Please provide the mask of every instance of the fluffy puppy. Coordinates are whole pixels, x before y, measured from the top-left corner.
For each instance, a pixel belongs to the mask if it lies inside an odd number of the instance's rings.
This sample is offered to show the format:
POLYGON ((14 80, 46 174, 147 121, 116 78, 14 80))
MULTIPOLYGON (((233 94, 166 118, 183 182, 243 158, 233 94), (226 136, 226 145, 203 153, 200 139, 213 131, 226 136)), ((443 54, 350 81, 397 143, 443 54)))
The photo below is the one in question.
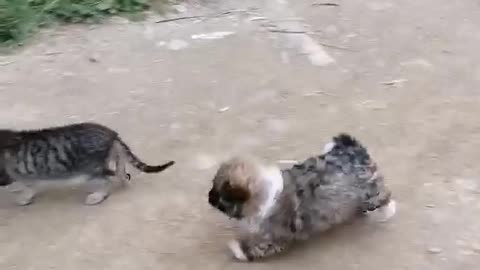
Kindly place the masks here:
POLYGON ((384 184, 384 179, 371 159, 366 149, 353 136, 341 134, 333 138, 333 142, 326 145, 322 155, 310 158, 288 169, 281 170, 274 166, 265 166, 250 158, 235 157, 221 164, 213 180, 213 185, 208 195, 209 204, 230 217, 240 221, 240 229, 237 238, 229 243, 229 248, 237 259, 244 261, 251 261, 280 253, 297 240, 304 240, 312 235, 348 221, 363 213, 378 210, 385 221, 395 214, 395 201, 391 200, 391 193, 384 184))

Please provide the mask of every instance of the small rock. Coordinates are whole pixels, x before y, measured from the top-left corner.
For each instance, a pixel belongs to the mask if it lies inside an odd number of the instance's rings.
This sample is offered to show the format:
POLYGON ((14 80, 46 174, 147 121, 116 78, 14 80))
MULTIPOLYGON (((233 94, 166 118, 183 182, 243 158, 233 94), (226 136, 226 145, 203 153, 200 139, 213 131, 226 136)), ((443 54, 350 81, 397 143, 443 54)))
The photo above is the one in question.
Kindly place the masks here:
POLYGON ((382 1, 367 1, 367 4, 368 8, 374 11, 383 11, 391 8, 392 6, 393 8, 393 4, 388 2, 382 1))
POLYGON ((480 253, 480 243, 473 243, 472 246, 472 250, 477 253, 480 253))
POLYGON ((410 67, 419 67, 427 69, 431 69, 435 66, 425 59, 419 58, 415 58, 417 59, 413 59, 405 61, 400 63, 401 66, 410 67))
POLYGON ((184 40, 174 39, 169 42, 167 46, 169 50, 180 50, 185 48, 188 47, 189 44, 185 41, 184 40))
POLYGON ((221 108, 217 111, 221 112, 225 112, 231 109, 229 108, 231 107, 226 106, 226 107, 221 108))
POLYGON ((65 72, 64 73, 63 71, 62 76, 69 77, 75 76, 75 73, 67 71, 65 72))
POLYGON ((60 51, 50 51, 50 50, 46 52, 43 54, 48 56, 52 55, 58 55, 63 53, 60 51))
POLYGON ((405 82, 409 81, 406 79, 393 79, 395 80, 381 82, 381 84, 389 86, 402 86, 405 82))
POLYGON ((252 17, 247 20, 251 21, 255 21, 268 20, 268 19, 267 17, 259 16, 255 16, 257 17, 252 17))
POLYGON ((426 204, 425 207, 430 208, 435 208, 435 205, 433 204, 426 204))
POLYGON ((175 5, 173 6, 175 10, 179 13, 183 13, 187 11, 187 8, 185 6, 181 5, 175 5))
POLYGON ((155 46, 158 47, 162 47, 166 45, 166 42, 164 41, 160 41, 156 43, 155 46))
POLYGON ((433 254, 438 254, 442 253, 443 250, 441 248, 437 247, 432 247, 427 249, 428 253, 433 254))
POLYGON ((366 100, 362 102, 359 105, 364 108, 374 110, 381 110, 389 108, 387 107, 389 106, 385 103, 380 101, 374 100, 366 100))
POLYGON ((210 40, 217 39, 221 39, 234 34, 234 32, 226 31, 221 31, 219 32, 203 33, 199 34, 195 34, 190 37, 193 39, 201 39, 210 40))
POLYGON ((98 58, 100 57, 95 56, 91 56, 88 58, 89 62, 94 63, 98 63, 99 62, 98 58))
POLYGON ((107 70, 108 73, 117 74, 123 73, 127 73, 131 71, 129 70, 131 69, 119 67, 109 67, 107 70))

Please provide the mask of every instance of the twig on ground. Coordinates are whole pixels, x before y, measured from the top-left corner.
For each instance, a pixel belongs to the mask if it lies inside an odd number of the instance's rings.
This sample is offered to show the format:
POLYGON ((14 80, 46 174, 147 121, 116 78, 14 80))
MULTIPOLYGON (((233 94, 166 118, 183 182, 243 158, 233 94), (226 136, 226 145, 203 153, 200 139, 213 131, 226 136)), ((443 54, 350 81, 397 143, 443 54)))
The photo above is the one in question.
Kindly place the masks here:
POLYGON ((179 17, 167 19, 163 19, 163 20, 156 21, 156 23, 163 23, 177 21, 181 20, 194 19, 203 18, 206 16, 185 16, 183 17, 179 17))
POLYGON ((58 55, 63 53, 64 52, 56 51, 50 51, 43 54, 48 56, 52 55, 58 55))
POLYGON ((283 29, 270 29, 267 31, 277 33, 294 34, 305 34, 308 32, 304 31, 287 30, 283 29))
POLYGON ((249 8, 247 9, 241 9, 229 10, 214 14, 206 15, 205 15, 185 16, 166 19, 156 21, 156 23, 163 23, 176 21, 183 20, 193 19, 210 18, 218 17, 227 15, 235 13, 241 13, 251 11, 257 9, 255 8, 249 8))
POLYGON ((326 2, 322 2, 324 3, 313 3, 312 6, 333 6, 335 7, 340 6, 338 3, 326 2))
POLYGON ((303 96, 307 97, 316 96, 321 94, 334 97, 338 97, 338 95, 333 94, 329 92, 323 90, 319 90, 317 91, 311 92, 303 94, 303 96))
POLYGON ((407 79, 396 79, 388 81, 380 82, 381 84, 389 86, 393 86, 400 85, 408 81, 407 79))
MULTIPOLYGON (((308 31, 296 30, 276 29, 268 29, 269 32, 279 33, 290 34, 304 34, 317 35, 316 33, 308 31)), ((337 45, 331 44, 325 42, 317 41, 317 43, 323 46, 332 48, 340 50, 350 51, 351 52, 355 52, 355 50, 351 49, 350 48, 337 45)))
POLYGON ((345 47, 336 45, 323 42, 318 42, 319 44, 323 46, 332 48, 342 50, 353 52, 355 52, 355 50, 345 47))

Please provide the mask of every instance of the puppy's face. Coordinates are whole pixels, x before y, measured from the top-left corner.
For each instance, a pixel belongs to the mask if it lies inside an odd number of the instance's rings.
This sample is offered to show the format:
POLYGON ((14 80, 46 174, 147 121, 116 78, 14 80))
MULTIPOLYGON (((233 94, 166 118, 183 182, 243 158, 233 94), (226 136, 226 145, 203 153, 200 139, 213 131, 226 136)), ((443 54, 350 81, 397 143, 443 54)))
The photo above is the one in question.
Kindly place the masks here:
POLYGON ((257 174, 255 166, 243 159, 235 158, 223 163, 222 163, 213 180, 213 185, 208 195, 208 200, 210 205, 232 218, 241 219, 249 215, 254 210, 255 192, 255 185, 257 174))

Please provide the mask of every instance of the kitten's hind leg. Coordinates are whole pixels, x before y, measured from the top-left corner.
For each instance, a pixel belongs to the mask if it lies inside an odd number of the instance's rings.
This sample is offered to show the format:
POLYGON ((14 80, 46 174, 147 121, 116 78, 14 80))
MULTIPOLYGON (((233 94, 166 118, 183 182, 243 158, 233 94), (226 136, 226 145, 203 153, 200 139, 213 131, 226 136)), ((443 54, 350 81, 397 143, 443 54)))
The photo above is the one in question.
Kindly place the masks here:
POLYGON ((102 202, 109 197, 110 193, 111 193, 112 185, 111 181, 108 177, 107 175, 104 175, 100 176, 92 177, 91 181, 95 181, 96 186, 95 191, 92 192, 86 197, 85 202, 86 205, 96 205, 102 202))
POLYGON ((110 152, 110 154, 107 163, 107 167, 110 160, 114 160, 115 164, 115 173, 111 176, 115 176, 121 182, 123 186, 127 186, 127 185, 131 179, 131 175, 130 174, 126 172, 126 167, 127 159, 124 154, 123 149, 119 143, 114 143, 110 152))
POLYGON ((116 176, 121 182, 124 186, 127 186, 131 179, 131 175, 130 174, 126 172, 126 160, 123 156, 123 155, 119 153, 116 158, 115 160, 115 164, 116 176))

